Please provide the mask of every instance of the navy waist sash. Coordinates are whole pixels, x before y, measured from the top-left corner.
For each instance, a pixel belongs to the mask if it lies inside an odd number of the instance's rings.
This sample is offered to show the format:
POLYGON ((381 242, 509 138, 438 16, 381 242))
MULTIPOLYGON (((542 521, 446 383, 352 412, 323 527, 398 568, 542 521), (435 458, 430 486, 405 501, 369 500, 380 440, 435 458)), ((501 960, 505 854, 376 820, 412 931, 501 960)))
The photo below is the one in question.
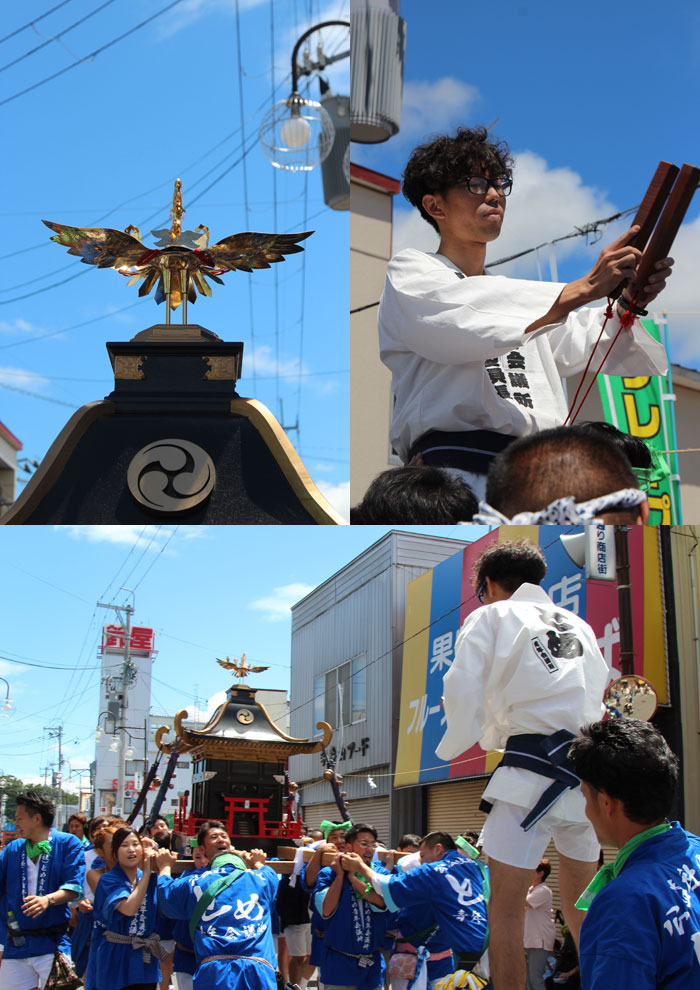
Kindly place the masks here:
MULTIPOLYGON (((565 790, 579 787, 580 780, 571 768, 568 758, 568 750, 575 736, 567 730, 560 730, 550 735, 536 733, 515 735, 509 738, 506 744, 506 750, 499 766, 510 766, 528 770, 553 780, 552 784, 545 790, 533 808, 519 825, 527 832, 550 809, 565 790)), ((490 810, 489 802, 481 802, 490 810)))

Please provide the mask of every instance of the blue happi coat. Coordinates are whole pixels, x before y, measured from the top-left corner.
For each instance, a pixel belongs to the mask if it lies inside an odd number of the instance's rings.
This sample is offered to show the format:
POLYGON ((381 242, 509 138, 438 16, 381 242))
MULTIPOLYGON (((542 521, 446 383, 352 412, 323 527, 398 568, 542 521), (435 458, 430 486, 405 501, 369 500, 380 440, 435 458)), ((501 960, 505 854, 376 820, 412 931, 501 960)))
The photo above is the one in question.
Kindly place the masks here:
MULTIPOLYGON (((8 937, 5 941, 4 959, 21 959, 55 952, 58 938, 53 936, 30 935, 32 930, 44 929, 67 923, 70 916, 69 905, 54 905, 33 919, 23 914, 21 907, 25 897, 29 895, 26 847, 26 839, 15 839, 0 852, 0 900, 4 899, 6 910, 11 910, 20 928, 25 934, 25 945, 16 947, 8 937)), ((63 889, 74 891, 77 896, 82 895, 85 870, 85 860, 83 846, 75 836, 51 828, 48 839, 51 845, 51 853, 41 855, 37 861, 38 869, 36 895, 41 896, 63 889)), ((60 946, 70 951, 69 944, 66 938, 60 946)))
MULTIPOLYGON (((159 982, 161 978, 159 961, 152 955, 149 962, 144 962, 141 949, 135 949, 130 945, 110 943, 105 937, 100 928, 126 935, 148 937, 156 931, 158 922, 157 891, 157 876, 152 874, 142 904, 134 916, 130 917, 123 914, 118 910, 118 905, 130 895, 134 888, 123 869, 117 865, 101 876, 95 892, 94 911, 96 926, 94 932, 91 954, 95 953, 95 982, 99 990, 119 990, 132 984, 159 982)), ((139 869, 138 880, 143 875, 139 869)))
MULTIPOLYGON (((197 968, 194 977, 194 990, 276 990, 276 956, 271 926, 271 912, 277 890, 278 876, 271 868, 264 866, 258 870, 237 871, 239 875, 229 887, 219 893, 205 911, 195 933, 194 945, 197 968), (209 956, 239 956, 235 959, 205 961, 209 956)), ((174 878, 163 876, 158 877, 158 898, 161 911, 172 918, 190 921, 202 893, 213 883, 237 869, 233 864, 227 863, 195 875, 174 878)))
POLYGON ((324 949, 320 963, 320 978, 323 983, 356 987, 360 990, 371 990, 384 984, 384 962, 381 952, 388 914, 358 896, 348 879, 344 878, 341 894, 335 910, 329 917, 323 917, 322 908, 323 902, 336 875, 332 867, 324 867, 319 872, 313 898, 313 903, 324 932, 324 949))
POLYGON ((426 863, 404 874, 379 878, 381 893, 389 910, 396 911, 405 908, 415 908, 422 904, 430 906, 441 931, 441 940, 454 949, 467 954, 479 953, 485 948, 487 928, 486 900, 484 894, 484 878, 477 862, 465 858, 460 852, 450 851, 440 860, 433 863, 426 863))
POLYGON ((581 981, 583 990, 600 990, 622 986, 642 990, 689 990, 700 986, 700 839, 673 822, 671 830, 649 838, 631 852, 620 873, 595 896, 583 923, 580 940, 581 981))

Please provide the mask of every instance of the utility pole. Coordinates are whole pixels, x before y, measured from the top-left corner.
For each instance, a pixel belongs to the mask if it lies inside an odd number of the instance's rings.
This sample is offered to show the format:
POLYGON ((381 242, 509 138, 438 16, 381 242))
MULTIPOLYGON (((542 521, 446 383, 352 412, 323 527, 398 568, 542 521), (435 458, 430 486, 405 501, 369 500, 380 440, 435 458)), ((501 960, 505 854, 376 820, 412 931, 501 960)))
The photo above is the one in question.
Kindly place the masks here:
POLYGON ((63 824, 61 820, 62 812, 62 765, 63 761, 62 752, 62 745, 63 725, 61 723, 56 727, 47 727, 46 730, 50 738, 58 738, 58 771, 56 777, 56 781, 58 789, 58 814, 57 825, 59 826, 63 824))
POLYGON ((125 776, 124 753, 124 732, 123 728, 126 724, 126 718, 128 706, 128 689, 135 673, 131 660, 131 618, 135 610, 134 605, 126 605, 120 606, 110 603, 104 603, 98 602, 96 606, 114 610, 124 631, 124 650, 122 667, 121 690, 119 705, 119 725, 114 727, 118 734, 118 765, 116 801, 124 813, 125 796, 124 783, 125 776), (122 618, 122 609, 126 616, 126 620, 122 618))

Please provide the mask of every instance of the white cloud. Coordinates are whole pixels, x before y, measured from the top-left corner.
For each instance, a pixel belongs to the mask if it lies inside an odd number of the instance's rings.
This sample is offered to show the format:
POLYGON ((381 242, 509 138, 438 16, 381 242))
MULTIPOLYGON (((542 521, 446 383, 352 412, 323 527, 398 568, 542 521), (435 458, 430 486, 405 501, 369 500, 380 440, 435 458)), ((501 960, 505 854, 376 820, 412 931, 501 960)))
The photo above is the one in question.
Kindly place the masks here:
POLYGON ((13 333, 18 331, 24 333, 40 331, 44 329, 21 318, 15 318, 14 320, 8 321, 0 321, 0 332, 4 332, 13 333))
POLYGON ((350 483, 347 481, 335 484, 320 480, 316 480, 317 487, 328 501, 345 520, 349 522, 350 496, 350 483))
POLYGON ((479 90, 475 87, 448 76, 432 82, 409 81, 404 84, 402 102, 401 125, 399 136, 402 140, 422 138, 436 132, 444 132, 459 123, 464 123, 467 115, 480 98, 479 90))
POLYGON ((262 612, 268 621, 277 622, 289 619, 291 607, 302 598, 313 590, 313 586, 300 583, 293 583, 275 588, 271 594, 249 602, 249 608, 262 612))
POLYGON ((156 526, 143 527, 139 525, 83 525, 79 526, 69 526, 53 527, 77 540, 82 540, 92 543, 107 543, 133 545, 138 549, 148 549, 153 552, 157 552, 161 550, 164 543, 170 538, 174 531, 170 529, 161 528, 159 532, 156 526))
POLYGON ((49 379, 37 373, 14 367, 0 367, 0 382, 3 382, 9 386, 15 386, 18 388, 42 389, 49 385, 49 379))
POLYGON ((681 227, 671 251, 676 260, 671 278, 661 296, 651 306, 651 313, 667 312, 670 346, 672 361, 700 371, 700 346, 699 342, 700 318, 700 294, 698 288, 697 260, 700 255, 700 215, 695 220, 681 227))
MULTIPOLYGON (((568 168, 550 168, 543 158, 529 150, 516 154, 515 182, 512 194, 508 199, 503 234, 487 248, 487 263, 553 240, 589 223, 615 214, 621 208, 610 201, 602 190, 585 184, 578 173, 568 168)), ((673 275, 659 300, 649 308, 652 315, 667 310, 668 316, 671 358, 675 362, 700 371, 700 350, 698 330, 700 323, 700 300, 698 292, 697 259, 700 254, 700 216, 682 226, 671 251, 676 261, 673 275)), ((492 269, 495 273, 528 278, 551 279, 550 256, 553 252, 556 264, 573 257, 581 262, 581 275, 590 267, 604 246, 622 234, 632 220, 628 217, 601 228, 599 241, 588 243, 586 237, 573 237, 492 269)), ((437 250, 438 236, 415 210, 395 209, 392 248, 396 252, 408 246, 427 251, 437 250)))
POLYGON ((317 377, 310 373, 305 363, 297 358, 283 358, 278 361, 274 356, 272 348, 267 345, 260 345, 246 353, 244 380, 252 381, 254 375, 260 377, 274 377, 278 375, 283 379, 288 379, 290 383, 295 384, 297 377, 301 376, 302 387, 309 390, 318 396, 334 395, 341 386, 340 381, 322 376, 317 377))
MULTIPOLYGON (((543 157, 529 151, 515 154, 514 188, 508 199, 503 232, 487 249, 487 262, 511 255, 562 236, 592 221, 612 215, 618 210, 599 189, 584 184, 579 174, 568 168, 550 168, 543 157)), ((437 250, 438 236, 416 211, 397 210, 395 214, 393 246, 395 251, 410 246, 429 251, 437 250)), ((493 270, 499 273, 519 277, 538 277, 538 258, 544 279, 550 279, 549 248, 543 248, 538 255, 534 253, 493 270)), ((582 236, 556 244, 556 259, 560 260, 575 253, 591 254, 582 236)), ((592 253, 597 255, 604 244, 615 238, 619 232, 611 226, 604 232, 601 244, 592 253)))
MULTIPOLYGON (((168 38, 190 25, 201 17, 213 14, 218 15, 225 14, 232 15, 235 11, 235 0, 185 0, 158 26, 159 38, 168 38)), ((239 5, 241 12, 260 5, 267 0, 239 0, 239 5)))

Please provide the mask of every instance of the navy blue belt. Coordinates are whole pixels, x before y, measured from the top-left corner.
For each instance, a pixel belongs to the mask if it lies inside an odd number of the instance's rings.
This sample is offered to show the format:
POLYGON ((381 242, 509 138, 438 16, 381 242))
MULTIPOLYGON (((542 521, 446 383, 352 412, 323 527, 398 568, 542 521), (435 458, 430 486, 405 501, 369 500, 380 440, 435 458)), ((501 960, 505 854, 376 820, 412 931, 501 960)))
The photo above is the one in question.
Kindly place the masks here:
MULTIPOLYGON (((571 768, 568 758, 568 752, 575 735, 567 730, 560 730, 551 735, 537 734, 521 734, 510 737, 506 744, 506 750, 499 766, 510 766, 528 770, 553 780, 552 784, 545 790, 534 807, 519 825, 527 832, 550 809, 565 790, 578 787, 581 781, 571 768)), ((487 802, 481 802, 490 810, 491 805, 487 802)))

